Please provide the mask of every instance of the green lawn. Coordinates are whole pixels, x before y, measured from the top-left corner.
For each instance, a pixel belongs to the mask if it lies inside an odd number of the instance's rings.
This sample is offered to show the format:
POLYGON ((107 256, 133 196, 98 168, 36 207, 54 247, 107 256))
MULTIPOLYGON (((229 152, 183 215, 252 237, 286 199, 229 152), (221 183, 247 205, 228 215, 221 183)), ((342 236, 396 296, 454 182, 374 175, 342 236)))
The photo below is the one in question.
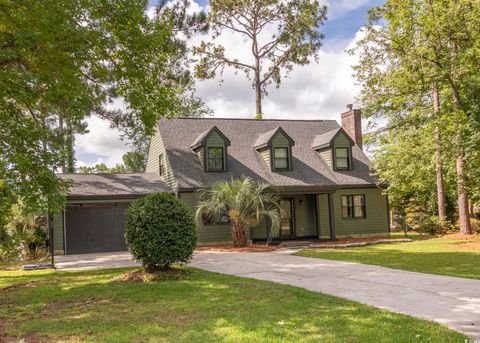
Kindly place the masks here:
MULTIPOLYGON (((299 251, 296 255, 310 257, 355 262, 383 266, 398 269, 434 274, 480 279, 480 237, 467 240, 451 239, 422 239, 419 235, 408 236, 414 239, 414 242, 402 243, 388 243, 356 248, 316 249, 307 249, 299 251)), ((396 237, 403 237, 403 234, 397 234, 396 237)))
POLYGON ((187 275, 160 282, 135 283, 118 281, 126 269, 73 272, 35 271, 0 271, 0 341, 8 341, 22 338, 26 341, 151 342, 370 342, 465 342, 465 337, 438 324, 384 311, 342 299, 284 285, 206 272, 194 269, 186 269, 187 275))

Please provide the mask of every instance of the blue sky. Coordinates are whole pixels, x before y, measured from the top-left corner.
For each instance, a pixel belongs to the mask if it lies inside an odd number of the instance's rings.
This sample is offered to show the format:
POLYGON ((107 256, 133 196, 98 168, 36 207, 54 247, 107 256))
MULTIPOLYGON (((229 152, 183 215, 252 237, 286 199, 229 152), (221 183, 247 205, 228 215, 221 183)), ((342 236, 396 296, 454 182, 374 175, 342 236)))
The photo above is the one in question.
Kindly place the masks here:
MULTIPOLYGON (((385 0, 323 0, 329 6, 328 19, 322 28, 325 38, 319 53, 319 63, 312 63, 308 66, 295 68, 289 79, 285 79, 279 89, 271 87, 263 105, 266 118, 329 119, 339 120, 340 114, 345 108, 345 104, 353 102, 358 90, 353 79, 351 66, 356 60, 343 52, 354 43, 355 38, 362 26, 366 22, 368 9, 382 4, 385 0)), ((223 81, 220 86, 220 78, 197 82, 197 93, 213 111, 216 117, 251 117, 254 112, 254 103, 251 85, 241 73, 237 74, 227 69, 223 76, 223 81)), ((122 162, 121 156, 130 149, 120 138, 120 132, 110 128, 108 123, 98 118, 93 117, 88 119, 90 133, 77 137, 76 142, 77 167, 81 165, 92 165, 101 162, 111 166, 122 162)), ((233 53, 242 52, 248 49, 245 41, 240 38, 232 43, 230 38, 223 45, 231 44, 233 53)), ((204 0, 197 0, 196 4, 203 8, 209 3, 204 0)), ((158 0, 150 0, 150 5, 156 4, 158 0)))

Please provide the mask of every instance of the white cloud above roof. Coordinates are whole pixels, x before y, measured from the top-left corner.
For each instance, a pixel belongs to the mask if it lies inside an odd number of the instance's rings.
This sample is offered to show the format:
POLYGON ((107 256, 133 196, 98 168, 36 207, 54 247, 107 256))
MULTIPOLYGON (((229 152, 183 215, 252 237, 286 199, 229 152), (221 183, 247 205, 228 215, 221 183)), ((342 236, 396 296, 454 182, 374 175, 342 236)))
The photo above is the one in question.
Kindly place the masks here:
MULTIPOLYGON (((356 62, 356 58, 347 54, 344 50, 352 45, 359 36, 359 32, 349 40, 338 40, 330 44, 328 50, 321 49, 319 53, 319 63, 313 62, 307 66, 295 67, 289 78, 283 80, 280 88, 276 89, 272 84, 269 88, 269 95, 263 100, 264 117, 279 119, 340 119, 340 113, 345 110, 345 104, 353 102, 358 90, 353 77, 351 65, 356 62)), ((234 70, 226 68, 222 83, 218 77, 212 80, 197 81, 197 93, 213 111, 215 117, 253 117, 255 113, 254 91, 250 83, 242 72, 235 74, 234 70)), ((77 165, 91 165, 102 162, 110 166, 123 162, 121 156, 130 149, 125 142, 120 139, 120 131, 110 128, 109 123, 96 117, 92 117, 87 120, 90 133, 77 137, 76 144, 77 165)), ((328 0, 326 4, 330 6, 329 20, 343 13, 356 10, 367 4, 369 0, 328 0)), ((238 58, 248 57, 250 48, 248 42, 241 37, 234 35, 228 35, 218 42, 225 45, 227 53, 233 51, 238 58)), ((202 8, 197 2, 191 6, 191 11, 197 11, 202 8)), ((195 37, 192 44, 194 44, 208 37, 195 37)))

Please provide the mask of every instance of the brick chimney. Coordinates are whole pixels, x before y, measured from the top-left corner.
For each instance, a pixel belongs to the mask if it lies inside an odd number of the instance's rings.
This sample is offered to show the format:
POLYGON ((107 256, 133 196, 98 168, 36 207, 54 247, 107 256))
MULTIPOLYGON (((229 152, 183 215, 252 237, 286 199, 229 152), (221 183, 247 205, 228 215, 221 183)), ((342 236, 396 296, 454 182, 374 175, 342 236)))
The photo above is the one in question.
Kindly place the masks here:
POLYGON ((347 107, 348 111, 341 114, 341 126, 360 148, 362 150, 363 142, 362 137, 361 114, 361 109, 353 109, 353 104, 348 104, 347 107))

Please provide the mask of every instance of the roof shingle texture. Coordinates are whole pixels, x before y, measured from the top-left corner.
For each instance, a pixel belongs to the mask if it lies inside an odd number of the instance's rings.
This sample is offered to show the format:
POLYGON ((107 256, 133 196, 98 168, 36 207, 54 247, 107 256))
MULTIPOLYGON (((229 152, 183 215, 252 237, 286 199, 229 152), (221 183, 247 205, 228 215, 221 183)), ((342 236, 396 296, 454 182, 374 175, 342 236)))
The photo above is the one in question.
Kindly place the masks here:
POLYGON ((154 173, 111 174, 101 173, 103 174, 57 174, 62 180, 70 180, 72 184, 67 194, 68 197, 106 197, 104 198, 119 196, 137 196, 144 195, 156 192, 172 192, 171 188, 154 173))
POLYGON ((375 184, 375 178, 370 175, 369 169, 370 161, 358 146, 352 146, 353 160, 353 171, 333 171, 312 147, 314 140, 317 136, 338 129, 340 124, 333 120, 262 120, 199 118, 178 118, 176 119, 161 119, 158 123, 158 128, 164 143, 173 172, 180 189, 193 189, 212 186, 217 181, 247 176, 257 181, 283 187, 305 187, 314 186, 328 188, 335 188, 342 186, 354 185, 358 186, 375 184), (191 142, 215 125, 232 142, 228 149, 228 172, 205 172, 195 152, 190 148, 191 142), (279 126, 296 142, 292 149, 292 171, 273 172, 254 148, 260 141, 279 126))

